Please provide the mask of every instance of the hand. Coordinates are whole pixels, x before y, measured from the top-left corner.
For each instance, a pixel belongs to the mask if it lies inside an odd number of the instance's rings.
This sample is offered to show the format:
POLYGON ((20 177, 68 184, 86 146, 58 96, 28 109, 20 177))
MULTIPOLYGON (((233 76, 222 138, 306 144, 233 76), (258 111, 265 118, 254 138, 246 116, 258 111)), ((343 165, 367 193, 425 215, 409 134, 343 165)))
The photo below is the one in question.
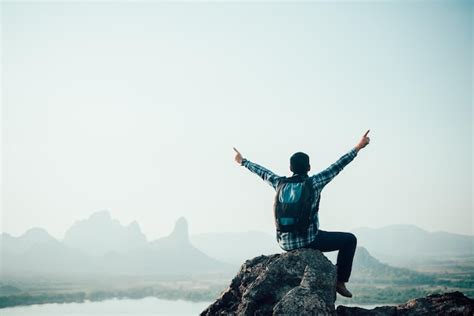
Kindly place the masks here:
POLYGON ((241 164, 243 159, 243 158, 240 152, 234 147, 233 148, 236 153, 235 160, 238 164, 241 164))
POLYGON ((369 144, 370 140, 371 139, 367 136, 370 130, 370 128, 362 137, 358 144, 357 143, 356 148, 359 152, 359 150, 365 147, 369 144))

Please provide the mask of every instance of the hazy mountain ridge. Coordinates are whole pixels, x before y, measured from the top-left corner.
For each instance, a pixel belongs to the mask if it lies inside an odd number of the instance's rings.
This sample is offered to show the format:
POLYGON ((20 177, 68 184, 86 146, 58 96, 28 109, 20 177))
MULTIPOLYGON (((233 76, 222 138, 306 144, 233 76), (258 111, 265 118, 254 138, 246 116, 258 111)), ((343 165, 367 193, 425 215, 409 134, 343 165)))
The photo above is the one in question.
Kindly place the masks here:
MULTIPOLYGON (((115 274, 187 274, 226 271, 231 271, 247 259, 264 254, 268 255, 281 252, 274 237, 266 233, 256 231, 237 233, 208 233, 189 236, 187 221, 183 218, 178 219, 174 229, 170 235, 149 242, 136 221, 126 226, 113 219, 107 211, 101 211, 93 214, 87 219, 76 222, 66 233, 64 241, 59 241, 40 228, 32 228, 19 237, 13 237, 5 233, 1 235, 2 267, 4 273, 76 273, 80 274, 89 272, 115 274)), ((354 230, 357 237, 359 246, 354 261, 354 269, 356 276, 360 272, 367 276, 371 273, 383 275, 404 275, 401 271, 382 262, 397 265, 398 261, 389 258, 413 260, 428 253, 444 242, 445 253, 466 254, 468 246, 474 241, 474 237, 443 232, 431 233, 412 225, 392 225, 378 229, 362 228, 354 230), (419 245, 423 243, 424 247, 417 253, 411 244, 419 245), (464 244, 459 246, 460 239, 464 244)), ((325 254, 335 263, 336 252, 325 254)))
POLYGON ((99 274, 158 275, 191 274, 234 270, 234 267, 210 257, 193 246, 189 240, 188 227, 185 219, 181 218, 177 221, 175 229, 169 236, 148 242, 135 221, 128 226, 123 226, 117 221, 112 219, 109 213, 104 210, 93 214, 87 219, 75 223, 67 232, 63 242, 57 240, 48 234, 45 230, 38 228, 31 229, 19 237, 13 237, 7 234, 1 234, 2 272, 7 275, 32 274, 42 274, 46 275, 61 274, 99 274))
POLYGON ((418 262, 419 263, 434 259, 448 259, 454 257, 467 258, 474 261, 474 236, 464 235, 438 231, 439 232, 429 232, 414 225, 392 225, 379 228, 358 228, 353 231, 358 239, 358 244, 368 249, 371 253, 382 261, 393 265, 397 265, 409 267, 418 262))
POLYGON ((14 237, 6 233, 1 234, 1 238, 0 249, 2 251, 18 254, 25 252, 33 245, 38 244, 48 243, 52 244, 60 242, 53 237, 44 229, 35 227, 27 230, 24 234, 18 237, 14 237))
POLYGON ((125 253, 136 248, 145 247, 147 243, 146 237, 141 231, 140 227, 136 221, 127 226, 123 226, 116 220, 112 219, 109 211, 101 211, 93 214, 87 219, 76 222, 72 227, 67 230, 63 243, 68 247, 79 249, 88 254, 93 255, 103 255, 109 252, 125 253))
POLYGON ((367 283, 379 283, 388 284, 392 283, 397 284, 426 284, 435 282, 435 277, 431 275, 410 270, 406 268, 395 267, 381 262, 370 254, 366 248, 362 247, 357 247, 354 258, 353 265, 353 269, 351 279, 352 282, 367 283))

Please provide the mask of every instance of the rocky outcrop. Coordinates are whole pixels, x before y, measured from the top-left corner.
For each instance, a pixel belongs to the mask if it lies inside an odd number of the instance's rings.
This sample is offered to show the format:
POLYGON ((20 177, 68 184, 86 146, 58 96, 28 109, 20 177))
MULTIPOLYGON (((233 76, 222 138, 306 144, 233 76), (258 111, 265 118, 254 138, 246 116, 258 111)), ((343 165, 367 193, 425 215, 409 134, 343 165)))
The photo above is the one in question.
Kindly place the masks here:
POLYGON ((334 305, 335 297, 336 268, 320 251, 307 249, 298 250, 269 256, 260 256, 245 262, 229 286, 214 303, 207 308, 201 315, 279 315, 309 315, 313 314, 324 315, 335 315, 335 309, 334 305))
POLYGON ((459 292, 430 295, 426 297, 411 300, 404 304, 396 306, 382 306, 371 310, 355 307, 338 306, 336 311, 334 306, 335 298, 336 268, 319 250, 301 249, 293 251, 269 256, 260 256, 245 262, 229 286, 214 303, 200 314, 205 316, 216 315, 339 315, 343 316, 382 315, 457 315, 461 316, 474 315, 474 300, 468 298, 459 292))
POLYGON ((460 292, 450 292, 452 293, 436 294, 429 295, 423 298, 419 298, 408 301, 407 303, 396 306, 387 306, 377 307, 371 310, 355 307, 338 306, 337 311, 337 315, 344 316, 368 316, 391 315, 395 316, 428 315, 450 315, 469 316, 474 315, 474 300, 468 298, 460 292))

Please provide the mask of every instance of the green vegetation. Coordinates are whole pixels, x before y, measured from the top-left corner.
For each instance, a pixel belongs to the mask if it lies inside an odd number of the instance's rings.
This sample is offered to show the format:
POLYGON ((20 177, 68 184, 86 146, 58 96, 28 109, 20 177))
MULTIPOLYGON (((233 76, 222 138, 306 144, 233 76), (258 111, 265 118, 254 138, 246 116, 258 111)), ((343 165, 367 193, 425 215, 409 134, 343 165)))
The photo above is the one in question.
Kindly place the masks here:
POLYGON ((72 303, 74 302, 79 303, 84 302, 85 298, 85 292, 80 292, 78 293, 46 293, 30 295, 29 293, 16 294, 12 295, 4 296, 0 297, 0 308, 10 307, 14 306, 25 305, 41 304, 48 303, 72 303))

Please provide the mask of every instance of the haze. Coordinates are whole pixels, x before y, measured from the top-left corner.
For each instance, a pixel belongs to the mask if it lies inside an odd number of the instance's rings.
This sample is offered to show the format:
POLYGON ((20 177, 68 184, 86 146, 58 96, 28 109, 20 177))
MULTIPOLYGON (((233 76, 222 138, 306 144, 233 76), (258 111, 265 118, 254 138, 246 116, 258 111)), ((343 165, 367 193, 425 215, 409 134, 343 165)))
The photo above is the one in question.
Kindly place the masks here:
POLYGON ((430 231, 440 230, 473 235, 472 196, 472 5, 467 2, 432 3, 403 1, 386 3, 264 3, 118 3, 2 3, 2 231, 18 236, 31 227, 40 226, 59 239, 73 222, 105 208, 124 224, 136 220, 149 239, 169 234, 178 216, 187 217, 191 233, 260 230, 274 235, 272 212, 273 189, 233 161, 233 145, 247 158, 283 175, 288 174, 289 156, 297 150, 309 153, 313 172, 321 171, 351 149, 369 127, 372 142, 323 191, 320 209, 321 229, 347 230, 362 226, 377 227, 400 223, 416 225, 430 231))

